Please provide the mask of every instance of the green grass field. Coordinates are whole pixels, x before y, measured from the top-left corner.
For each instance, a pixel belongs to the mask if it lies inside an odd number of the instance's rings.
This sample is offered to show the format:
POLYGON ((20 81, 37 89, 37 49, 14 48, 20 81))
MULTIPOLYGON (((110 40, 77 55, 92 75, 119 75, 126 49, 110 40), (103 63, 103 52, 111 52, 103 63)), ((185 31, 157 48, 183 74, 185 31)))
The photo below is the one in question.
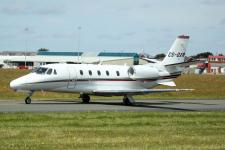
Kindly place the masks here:
MULTIPOLYGON (((104 112, 64 113, 0 113, 0 150, 11 150, 54 149, 132 149, 211 149, 225 149, 225 112, 217 112, 104 112)), ((154 94, 150 95, 138 96, 135 98, 146 99, 225 99, 225 76, 197 75, 183 75, 175 80, 178 88, 192 88, 197 89, 194 92, 154 94)), ((29 72, 25 70, 0 70, 0 99, 23 99, 26 95, 12 91, 9 87, 9 82, 14 79, 29 72)), ((33 98, 36 99, 78 99, 78 94, 46 93, 37 92, 33 98)), ((167 88, 161 86, 157 88, 167 88)))
POLYGON ((89 112, 85 113, 0 113, 0 150, 6 150, 10 149, 14 150, 51 149, 116 149, 194 149, 225 149, 225 112, 160 112, 162 113, 147 112, 143 113, 139 112, 135 113, 131 112, 118 113, 114 112, 110 113, 102 112, 89 112))
MULTIPOLYGON (((225 99, 225 76, 223 75, 183 75, 181 76, 175 80, 177 86, 173 88, 186 88, 195 89, 194 91, 190 92, 167 93, 153 94, 137 96, 134 98, 139 99, 225 99)), ((9 85, 10 81, 18 77, 28 73, 30 71, 24 70, 4 69, 0 69, 0 99, 24 99, 27 95, 23 93, 19 93, 15 92, 9 88, 9 85)), ((36 92, 33 97, 33 99, 78 99, 79 95, 77 94, 60 93, 48 92, 36 92)), ((94 97, 94 99, 107 99, 104 97, 94 97)), ((170 87, 160 86, 156 88, 172 88, 170 87)), ((121 97, 112 97, 115 99, 121 99, 121 97)))

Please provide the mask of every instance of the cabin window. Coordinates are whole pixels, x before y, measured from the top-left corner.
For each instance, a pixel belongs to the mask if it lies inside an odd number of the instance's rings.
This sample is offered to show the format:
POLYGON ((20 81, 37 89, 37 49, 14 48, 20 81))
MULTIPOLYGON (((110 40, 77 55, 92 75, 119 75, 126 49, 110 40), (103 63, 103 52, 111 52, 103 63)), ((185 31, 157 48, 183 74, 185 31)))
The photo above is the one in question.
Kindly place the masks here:
POLYGON ((57 73, 55 69, 54 70, 54 75, 57 75, 57 73))
POLYGON ((109 76, 109 71, 106 71, 106 75, 109 76))
POLYGON ((89 75, 91 76, 92 75, 92 71, 90 69, 89 71, 89 75))
POLYGON ((52 69, 48 69, 47 74, 50 75, 52 74, 52 69))
POLYGON ((83 75, 83 70, 80 70, 80 75, 83 75))
POLYGON ((118 71, 116 71, 117 76, 120 76, 120 72, 118 71))
POLYGON ((100 77, 101 73, 98 69, 97 73, 100 77))
POLYGON ((45 74, 45 72, 46 72, 48 68, 39 67, 35 72, 38 74, 45 74))

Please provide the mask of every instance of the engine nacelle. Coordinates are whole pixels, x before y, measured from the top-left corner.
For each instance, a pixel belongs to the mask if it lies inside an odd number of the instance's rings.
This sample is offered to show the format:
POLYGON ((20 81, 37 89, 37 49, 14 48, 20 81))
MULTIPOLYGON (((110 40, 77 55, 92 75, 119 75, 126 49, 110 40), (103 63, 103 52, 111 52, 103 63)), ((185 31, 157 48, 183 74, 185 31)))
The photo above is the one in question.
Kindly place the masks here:
POLYGON ((143 65, 137 65, 139 66, 134 66, 129 68, 128 71, 128 73, 131 79, 142 79, 155 78, 159 77, 159 73, 158 69, 155 68, 151 66, 143 65))

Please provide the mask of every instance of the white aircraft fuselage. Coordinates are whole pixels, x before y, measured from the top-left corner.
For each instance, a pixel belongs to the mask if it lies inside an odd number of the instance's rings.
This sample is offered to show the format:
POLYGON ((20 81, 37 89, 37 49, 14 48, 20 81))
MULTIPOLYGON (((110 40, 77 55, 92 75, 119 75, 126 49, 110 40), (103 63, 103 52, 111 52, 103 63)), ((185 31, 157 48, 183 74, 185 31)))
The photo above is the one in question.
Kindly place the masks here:
MULTIPOLYGON (((72 92, 87 93, 91 94, 92 91, 101 90, 123 90, 136 89, 151 88, 156 86, 163 82, 167 82, 180 75, 180 73, 171 75, 169 72, 165 71, 163 72, 156 67, 156 65, 138 65, 133 67, 118 65, 105 65, 83 64, 52 64, 46 65, 40 67, 47 70, 43 73, 37 73, 36 71, 26 75, 11 82, 10 85, 13 89, 17 89, 19 91, 28 91, 26 92, 35 91, 43 91, 66 92, 72 92), (141 77, 133 75, 128 70, 132 68, 140 68, 143 72, 141 77), (145 74, 145 70, 141 69, 147 69, 151 74, 145 74), (51 69, 51 74, 46 73, 51 69)), ((117 95, 117 93, 114 94, 117 95)))
MULTIPOLYGON (((159 85, 176 86, 172 79, 180 75, 184 67, 180 65, 184 62, 184 60, 187 43, 189 36, 179 36, 175 41, 172 46, 164 60, 161 62, 151 63, 144 65, 137 65, 133 66, 121 65, 82 64, 54 64, 44 65, 39 67, 33 72, 14 80, 10 84, 11 88, 17 91, 21 91, 26 92, 30 94, 26 99, 30 100, 31 94, 36 91, 68 92, 74 93, 75 92, 80 93, 82 98, 84 102, 89 102, 90 98, 89 95, 103 95, 105 96, 120 95, 124 96, 124 100, 125 104, 130 104, 133 100, 131 97, 132 95, 149 93, 160 92, 167 92, 178 91, 178 89, 157 89, 159 90, 149 89, 159 85)), ((30 104, 30 101, 26 101, 26 103, 30 104)))

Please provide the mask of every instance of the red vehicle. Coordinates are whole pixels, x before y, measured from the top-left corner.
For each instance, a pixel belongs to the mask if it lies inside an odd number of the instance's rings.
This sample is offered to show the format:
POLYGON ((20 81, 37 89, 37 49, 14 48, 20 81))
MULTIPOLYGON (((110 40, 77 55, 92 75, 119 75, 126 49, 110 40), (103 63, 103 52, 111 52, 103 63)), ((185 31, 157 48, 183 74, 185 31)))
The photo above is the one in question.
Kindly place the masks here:
POLYGON ((18 69, 28 69, 28 66, 18 66, 18 69))

